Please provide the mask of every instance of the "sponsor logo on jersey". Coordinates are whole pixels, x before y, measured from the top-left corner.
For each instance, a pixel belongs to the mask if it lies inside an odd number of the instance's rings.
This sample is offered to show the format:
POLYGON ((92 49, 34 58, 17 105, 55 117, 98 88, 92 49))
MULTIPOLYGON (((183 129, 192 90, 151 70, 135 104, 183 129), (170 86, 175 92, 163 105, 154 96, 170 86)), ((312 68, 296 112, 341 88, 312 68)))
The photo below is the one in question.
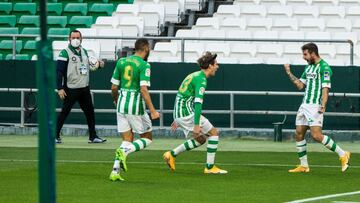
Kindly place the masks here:
POLYGON ((317 74, 315 73, 307 73, 306 76, 307 79, 316 79, 317 78, 317 74))
POLYGON ((324 74, 324 80, 330 80, 330 72, 329 71, 325 71, 324 74))
POLYGON ((150 69, 148 67, 145 72, 145 76, 150 77, 151 73, 150 69))

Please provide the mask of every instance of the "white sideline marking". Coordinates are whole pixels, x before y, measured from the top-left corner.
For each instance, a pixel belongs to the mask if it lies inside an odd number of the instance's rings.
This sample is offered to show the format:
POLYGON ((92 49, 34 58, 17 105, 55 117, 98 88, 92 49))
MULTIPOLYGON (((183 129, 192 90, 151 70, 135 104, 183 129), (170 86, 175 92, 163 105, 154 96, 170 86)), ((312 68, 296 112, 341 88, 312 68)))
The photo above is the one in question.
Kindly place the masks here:
POLYGON ((300 203, 313 201, 327 199, 336 197, 347 196, 353 195, 360 194, 360 191, 355 191, 353 192, 343 193, 328 195, 316 197, 304 199, 291 201, 292 202, 286 202, 289 203, 300 203))
MULTIPOLYGON (((248 164, 228 163, 217 163, 218 165, 231 166, 255 166, 274 167, 272 166, 279 167, 291 167, 295 165, 293 164, 260 164, 255 164, 257 163, 252 164, 248 164)), ((77 160, 56 160, 56 162, 61 163, 113 163, 113 161, 97 161, 77 160)), ((0 159, 0 162, 38 162, 38 160, 34 160, 14 159, 0 159)), ((134 164, 163 164, 166 162, 154 162, 148 161, 140 162, 136 161, 130 162, 130 161, 127 163, 134 164)), ((322 168, 340 168, 340 166, 338 165, 311 165, 311 167, 322 168)), ((178 162, 175 164, 182 165, 202 165, 205 163, 199 162, 178 162)), ((360 168, 360 166, 357 166, 351 165, 351 168, 360 168)))

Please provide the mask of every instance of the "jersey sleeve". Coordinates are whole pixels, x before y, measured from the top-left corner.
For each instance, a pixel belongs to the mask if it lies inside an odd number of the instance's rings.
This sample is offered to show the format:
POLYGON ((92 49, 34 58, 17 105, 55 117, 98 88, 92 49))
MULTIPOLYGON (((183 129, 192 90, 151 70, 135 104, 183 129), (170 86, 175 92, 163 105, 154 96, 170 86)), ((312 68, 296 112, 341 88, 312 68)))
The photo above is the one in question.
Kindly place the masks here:
POLYGON ((69 57, 67 52, 64 48, 59 54, 59 56, 57 58, 58 61, 68 61, 69 57))
POLYGON ((320 72, 321 82, 322 88, 326 87, 327 88, 331 88, 331 83, 332 71, 329 65, 327 64, 323 66, 322 67, 320 72))
POLYGON ((302 74, 299 80, 304 84, 306 84, 307 81, 306 72, 305 70, 307 69, 305 68, 304 72, 302 74))
POLYGON ((140 86, 146 86, 150 87, 151 70, 151 68, 150 64, 146 62, 147 63, 144 63, 140 69, 140 86))
POLYGON ((120 85, 121 75, 121 66, 123 66, 124 62, 121 58, 120 61, 119 59, 116 65, 111 79, 111 83, 118 86, 120 85))
POLYGON ((195 98, 194 102, 197 103, 201 103, 202 105, 203 101, 203 100, 205 92, 207 85, 207 83, 206 78, 202 78, 198 80, 193 81, 195 82, 195 98))

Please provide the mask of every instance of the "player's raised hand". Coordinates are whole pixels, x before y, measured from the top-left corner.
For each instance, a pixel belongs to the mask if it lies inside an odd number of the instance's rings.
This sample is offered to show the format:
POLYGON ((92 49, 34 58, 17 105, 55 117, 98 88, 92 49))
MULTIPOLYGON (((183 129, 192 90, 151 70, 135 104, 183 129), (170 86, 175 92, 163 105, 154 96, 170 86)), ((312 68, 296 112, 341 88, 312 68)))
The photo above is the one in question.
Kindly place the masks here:
POLYGON ((160 118, 160 113, 156 111, 152 112, 150 114, 152 120, 155 120, 160 118))
POLYGON ((284 64, 284 69, 287 74, 290 74, 291 73, 290 64, 284 64))

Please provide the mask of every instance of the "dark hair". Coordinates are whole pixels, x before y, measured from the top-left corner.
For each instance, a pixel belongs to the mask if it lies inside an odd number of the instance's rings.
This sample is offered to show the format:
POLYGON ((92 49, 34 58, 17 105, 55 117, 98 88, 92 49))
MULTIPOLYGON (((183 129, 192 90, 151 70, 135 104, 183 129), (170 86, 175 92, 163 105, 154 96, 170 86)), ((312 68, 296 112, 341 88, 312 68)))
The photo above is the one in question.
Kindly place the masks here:
POLYGON ((143 38, 140 38, 136 40, 135 45, 135 51, 139 51, 144 50, 145 47, 150 45, 149 44, 149 43, 147 39, 143 38))
POLYGON ((317 45, 316 44, 311 42, 312 43, 308 43, 304 45, 301 47, 302 51, 308 50, 309 53, 312 54, 310 53, 315 53, 316 56, 319 56, 318 49, 317 45))
POLYGON ((217 54, 212 54, 212 53, 207 51, 207 52, 204 53, 197 61, 197 62, 201 69, 206 69, 210 66, 208 65, 213 65, 215 64, 215 60, 217 56, 217 54))
POLYGON ((79 33, 81 38, 82 38, 82 35, 80 31, 75 29, 76 30, 72 30, 69 34, 69 38, 70 38, 72 33, 79 33))

